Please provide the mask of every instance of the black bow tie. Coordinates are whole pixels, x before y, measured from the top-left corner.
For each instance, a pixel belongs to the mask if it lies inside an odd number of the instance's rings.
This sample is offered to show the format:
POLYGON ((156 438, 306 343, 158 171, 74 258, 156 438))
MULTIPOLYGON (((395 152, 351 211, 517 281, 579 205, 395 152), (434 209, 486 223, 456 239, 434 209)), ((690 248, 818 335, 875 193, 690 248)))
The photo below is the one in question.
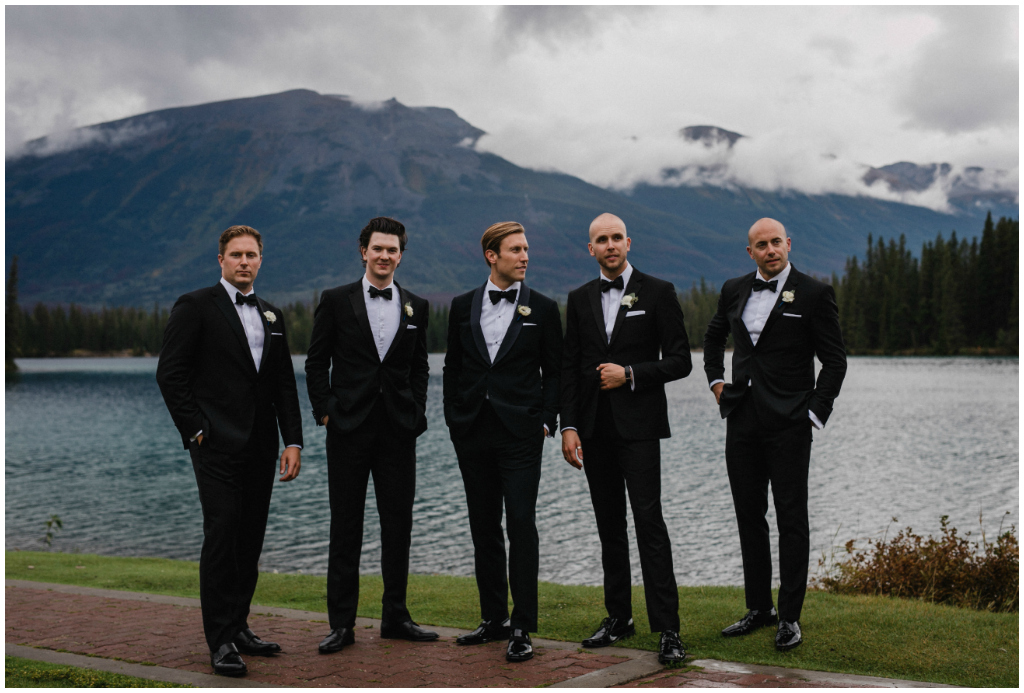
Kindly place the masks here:
POLYGON ((773 280, 766 282, 756 277, 752 287, 754 292, 759 292, 766 289, 772 291, 770 292, 775 293, 777 288, 777 280, 773 280))
POLYGON ((600 289, 603 294, 613 288, 620 290, 624 289, 623 277, 621 275, 610 281, 602 279, 600 289))
POLYGON ((371 299, 379 296, 386 300, 392 300, 392 287, 389 287, 382 290, 378 289, 374 286, 370 286, 368 290, 369 295, 371 299))
POLYGON ((510 290, 503 291, 489 290, 489 295, 492 305, 496 305, 503 299, 505 299, 511 303, 515 303, 517 294, 517 289, 508 289, 510 290))
POLYGON ((249 305, 258 308, 258 303, 257 298, 255 294, 251 294, 247 296, 242 295, 240 292, 236 292, 235 301, 236 305, 249 305))

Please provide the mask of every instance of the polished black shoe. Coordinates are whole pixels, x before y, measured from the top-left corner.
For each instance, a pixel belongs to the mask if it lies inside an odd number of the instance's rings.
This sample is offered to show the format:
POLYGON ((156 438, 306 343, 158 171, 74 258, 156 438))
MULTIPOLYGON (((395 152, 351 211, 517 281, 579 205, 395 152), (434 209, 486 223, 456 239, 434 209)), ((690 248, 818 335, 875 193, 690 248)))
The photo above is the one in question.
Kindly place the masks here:
POLYGON ((436 632, 430 631, 422 628, 411 620, 396 624, 381 623, 381 637, 387 639, 400 639, 418 642, 425 642, 437 640, 439 636, 436 632))
POLYGON ((791 621, 780 620, 775 639, 775 645, 777 650, 782 651, 789 650, 794 648, 801 644, 802 640, 802 636, 800 627, 797 621, 791 621))
POLYGON ((507 640, 511 633, 509 618, 500 623, 492 621, 482 621, 479 627, 470 633, 456 637, 456 644, 466 646, 483 644, 489 642, 507 640))
POLYGON ((225 643, 216 651, 211 653, 211 663, 216 674, 227 676, 241 676, 247 674, 247 668, 239 653, 235 643, 225 643))
POLYGON ((635 634, 635 627, 632 618, 625 620, 608 617, 604 619, 596 632, 590 637, 582 641, 582 646, 586 648, 597 648, 609 646, 622 639, 627 638, 635 634))
POLYGON ((723 629, 720 633, 726 637, 733 637, 746 635, 761 627, 775 624, 778 620, 776 611, 773 606, 770 610, 748 610, 747 614, 739 621, 723 629))
POLYGON ((354 644, 355 640, 354 636, 354 632, 352 628, 338 628, 331 631, 319 644, 318 648, 320 654, 328 654, 340 651, 344 646, 354 644))
POLYGON ((672 664, 682 662, 686 657, 686 653, 677 632, 672 630, 666 630, 661 633, 659 648, 658 661, 662 664, 672 664))
POLYGON ((509 636, 505 659, 509 662, 522 662, 531 659, 534 655, 532 644, 529 633, 520 629, 514 629, 509 636))
POLYGON ((278 643, 262 640, 250 629, 247 628, 237 633, 232 642, 241 653, 258 656, 267 656, 276 654, 282 651, 278 643))

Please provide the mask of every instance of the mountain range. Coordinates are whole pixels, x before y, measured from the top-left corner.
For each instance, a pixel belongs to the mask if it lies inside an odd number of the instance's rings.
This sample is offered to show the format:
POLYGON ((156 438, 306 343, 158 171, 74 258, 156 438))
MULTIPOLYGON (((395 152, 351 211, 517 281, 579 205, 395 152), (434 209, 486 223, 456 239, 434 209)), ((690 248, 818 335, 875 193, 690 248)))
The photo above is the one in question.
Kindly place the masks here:
MULTIPOLYGON (((475 147, 483 132, 445 108, 407 107, 394 100, 366 107, 346 97, 298 91, 158 111, 35 140, 6 161, 6 261, 18 254, 22 302, 134 305, 168 304, 183 292, 217 281, 217 236, 226 227, 240 222, 256 227, 264 235, 265 259, 257 284, 258 292, 275 301, 308 300, 315 291, 352 281, 362 273, 356 241, 360 229, 372 216, 389 215, 405 222, 410 238, 398 279, 415 292, 439 301, 481 283, 487 275, 478 240, 488 224, 509 219, 524 223, 530 245, 529 284, 557 297, 598 274, 586 248, 588 222, 608 210, 625 219, 633 244, 629 259, 636 267, 686 287, 703 277, 715 284, 752 268, 744 249, 746 228, 760 216, 782 219, 793 238, 792 262, 803 270, 825 275, 842 270, 846 257, 863 252, 868 234, 890 238, 905 234, 912 250, 939 233, 978 234, 986 213, 1018 217, 1017 197, 970 198, 970 180, 961 184, 963 204, 951 214, 866 196, 820 195, 731 187, 640 184, 628 192, 605 189, 569 175, 528 169, 475 147)), ((924 185, 945 175, 941 166, 923 172, 900 164, 869 170, 864 184, 924 185)), ((731 147, 743 136, 709 125, 683 128, 679 136, 731 147)))

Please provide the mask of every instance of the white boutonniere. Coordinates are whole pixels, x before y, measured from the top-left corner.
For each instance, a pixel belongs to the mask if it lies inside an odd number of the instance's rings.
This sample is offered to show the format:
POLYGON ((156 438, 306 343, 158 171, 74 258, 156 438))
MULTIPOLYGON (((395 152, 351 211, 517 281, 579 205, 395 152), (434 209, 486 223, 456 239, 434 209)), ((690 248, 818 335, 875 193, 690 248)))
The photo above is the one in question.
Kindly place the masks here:
POLYGON ((522 305, 517 308, 517 312, 524 317, 528 317, 532 311, 530 307, 525 305, 522 305))
POLYGON ((263 316, 267 319, 268 323, 272 324, 276 322, 277 318, 275 314, 271 311, 265 311, 263 316))
POLYGON ((795 292, 791 290, 789 291, 782 291, 781 298, 782 302, 787 303, 792 303, 795 298, 795 292))
POLYGON ((634 292, 625 296, 621 300, 621 305, 631 309, 638 300, 638 298, 634 292))
POLYGON ((404 312, 406 316, 410 318, 414 316, 414 312, 413 308, 410 301, 404 304, 404 312))

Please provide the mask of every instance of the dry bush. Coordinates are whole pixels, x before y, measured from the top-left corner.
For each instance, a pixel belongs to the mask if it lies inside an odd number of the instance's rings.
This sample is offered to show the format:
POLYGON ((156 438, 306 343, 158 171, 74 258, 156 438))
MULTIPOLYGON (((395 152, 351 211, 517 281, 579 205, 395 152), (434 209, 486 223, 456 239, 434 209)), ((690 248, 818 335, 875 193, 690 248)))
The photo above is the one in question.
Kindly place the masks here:
POLYGON ((855 550, 854 539, 845 544, 846 559, 838 562, 823 557, 819 562, 819 576, 813 579, 813 586, 838 594, 861 594, 897 596, 997 612, 1017 612, 1019 599, 1019 547, 1014 525, 1007 532, 1000 532, 995 542, 987 542, 983 527, 980 542, 970 542, 971 531, 960 537, 956 528, 949 526, 948 516, 941 516, 941 537, 920 537, 908 526, 891 539, 869 540, 866 549, 855 550))

